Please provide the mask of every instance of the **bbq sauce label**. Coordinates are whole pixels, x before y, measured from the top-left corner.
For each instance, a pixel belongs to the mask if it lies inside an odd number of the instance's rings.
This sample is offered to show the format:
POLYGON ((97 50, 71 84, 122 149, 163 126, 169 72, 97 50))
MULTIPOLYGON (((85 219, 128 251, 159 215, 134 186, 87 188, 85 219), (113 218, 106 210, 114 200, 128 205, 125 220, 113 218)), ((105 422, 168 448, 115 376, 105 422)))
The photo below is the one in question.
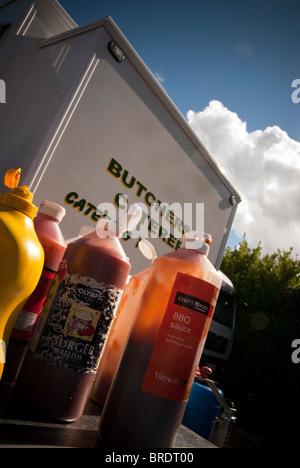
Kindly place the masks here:
POLYGON ((175 280, 165 313, 155 343, 142 384, 141 390, 158 396, 177 401, 187 401, 194 380, 195 374, 205 342, 213 314, 219 291, 215 286, 200 279, 182 273, 178 273, 175 280))
POLYGON ((34 356, 45 360, 58 367, 83 373, 95 373, 103 346, 120 299, 122 291, 114 286, 104 283, 99 283, 92 278, 68 273, 65 259, 61 264, 51 288, 38 322, 30 345, 30 349, 34 356))

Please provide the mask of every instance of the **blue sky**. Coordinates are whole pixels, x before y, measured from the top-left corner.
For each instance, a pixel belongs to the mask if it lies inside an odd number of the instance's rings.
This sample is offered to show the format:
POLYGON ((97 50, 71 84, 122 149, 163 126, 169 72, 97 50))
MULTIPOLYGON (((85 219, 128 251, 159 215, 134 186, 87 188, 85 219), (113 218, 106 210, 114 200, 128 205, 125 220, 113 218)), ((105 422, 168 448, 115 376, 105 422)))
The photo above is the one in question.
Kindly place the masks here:
POLYGON ((264 129, 268 126, 277 125, 288 133, 291 138, 300 141, 300 105, 294 104, 291 99, 292 89, 291 84, 294 79, 300 78, 300 0, 241 0, 237 1, 211 0, 154 0, 147 2, 132 0, 61 0, 62 5, 79 25, 110 15, 153 73, 163 78, 163 85, 167 92, 184 116, 189 109, 201 110, 213 99, 217 99, 246 122, 248 130, 264 129))
POLYGON ((157 78, 214 158, 220 165, 241 194, 243 200, 237 210, 229 245, 234 245, 245 232, 251 246, 256 246, 260 240, 266 252, 272 253, 279 248, 283 250, 293 247, 295 253, 300 253, 300 104, 292 102, 292 81, 299 79, 299 99, 300 97, 300 0, 153 0, 149 2, 133 0, 60 0, 62 5, 76 22, 81 25, 110 15, 148 67, 157 78))

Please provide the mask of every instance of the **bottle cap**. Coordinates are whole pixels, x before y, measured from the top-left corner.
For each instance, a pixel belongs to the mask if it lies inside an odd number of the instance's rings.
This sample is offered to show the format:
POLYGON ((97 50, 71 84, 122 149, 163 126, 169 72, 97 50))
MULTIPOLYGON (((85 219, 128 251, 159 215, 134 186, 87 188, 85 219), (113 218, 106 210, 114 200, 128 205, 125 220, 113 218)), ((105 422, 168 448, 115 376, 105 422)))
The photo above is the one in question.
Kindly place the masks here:
POLYGON ((147 259, 152 261, 156 258, 157 254, 156 250, 152 244, 146 239, 141 239, 138 244, 138 247, 141 252, 147 259))
POLYGON ((53 202, 48 200, 45 200, 41 202, 39 209, 39 213, 45 214, 54 218, 60 222, 63 218, 65 216, 66 212, 65 208, 53 202))
POLYGON ((213 241, 213 240, 210 234, 201 232, 203 233, 192 231, 189 232, 184 234, 183 238, 182 247, 188 249, 197 250, 202 253, 206 255, 208 255, 210 247, 210 245, 213 241))
POLYGON ((0 204, 7 206, 23 213, 32 219, 33 219, 37 212, 38 208, 32 204, 33 198, 33 194, 29 190, 27 186, 18 187, 19 179, 20 179, 21 169, 11 169, 6 172, 4 179, 4 184, 12 190, 8 193, 0 193, 0 204))

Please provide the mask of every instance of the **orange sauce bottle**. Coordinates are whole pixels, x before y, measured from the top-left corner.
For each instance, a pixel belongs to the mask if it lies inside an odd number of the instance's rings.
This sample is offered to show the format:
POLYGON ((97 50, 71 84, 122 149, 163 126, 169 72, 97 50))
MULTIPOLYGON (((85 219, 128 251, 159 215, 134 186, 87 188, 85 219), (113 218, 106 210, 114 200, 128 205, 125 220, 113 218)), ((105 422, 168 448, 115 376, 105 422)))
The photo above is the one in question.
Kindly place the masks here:
POLYGON ((124 293, 118 314, 112 325, 102 354, 100 360, 96 378, 91 393, 91 397, 95 402, 103 407, 112 382, 124 349, 137 308, 138 303, 142 293, 149 273, 149 268, 130 278, 129 283, 124 293))
POLYGON ((211 236, 205 235, 202 239, 185 237, 182 249, 157 258, 153 263, 144 291, 138 305, 137 311, 122 358, 104 406, 99 425, 98 436, 103 445, 117 447, 174 447, 177 435, 186 406, 211 322, 222 281, 216 270, 207 258, 211 236))
MULTIPOLYGON (((131 277, 125 290, 115 319, 112 325, 99 361, 98 369, 95 381, 91 393, 91 398, 95 402, 103 407, 113 379, 115 374, 128 338, 128 337, 136 312, 140 299, 145 287, 150 270, 150 267, 131 277)), ((156 255, 155 249, 145 238, 139 242, 138 246, 144 256, 153 262, 156 255)))

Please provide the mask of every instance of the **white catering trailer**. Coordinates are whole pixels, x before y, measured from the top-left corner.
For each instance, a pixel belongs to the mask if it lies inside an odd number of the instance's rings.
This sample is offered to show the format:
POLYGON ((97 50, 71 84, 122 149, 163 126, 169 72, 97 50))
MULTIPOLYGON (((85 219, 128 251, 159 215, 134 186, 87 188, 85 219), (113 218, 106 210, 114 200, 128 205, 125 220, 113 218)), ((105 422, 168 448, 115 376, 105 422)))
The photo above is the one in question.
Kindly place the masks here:
MULTIPOLYGON (((66 215, 60 226, 66 239, 76 237, 83 224, 94 228, 97 220, 106 212, 100 209, 106 204, 114 205, 116 212, 133 203, 142 203, 144 207, 141 224, 159 255, 180 247, 180 232, 193 229, 196 212, 187 219, 174 208, 180 206, 199 210, 204 206, 204 230, 213 236, 210 259, 218 270, 237 206, 241 200, 238 193, 192 130, 185 119, 110 17, 79 27, 75 23, 56 0, 0 0, 0 78, 5 85, 5 97, 0 104, 0 178, 11 167, 22 169, 21 183, 27 185, 34 193, 34 202, 37 206, 45 198, 66 207, 66 215), (152 215, 150 207, 153 202, 158 203, 161 226, 152 215), (171 227, 170 233, 165 228, 167 224, 171 227)), ((148 266, 150 261, 144 258, 136 247, 137 239, 124 240, 124 248, 132 264, 132 274, 148 266)))

